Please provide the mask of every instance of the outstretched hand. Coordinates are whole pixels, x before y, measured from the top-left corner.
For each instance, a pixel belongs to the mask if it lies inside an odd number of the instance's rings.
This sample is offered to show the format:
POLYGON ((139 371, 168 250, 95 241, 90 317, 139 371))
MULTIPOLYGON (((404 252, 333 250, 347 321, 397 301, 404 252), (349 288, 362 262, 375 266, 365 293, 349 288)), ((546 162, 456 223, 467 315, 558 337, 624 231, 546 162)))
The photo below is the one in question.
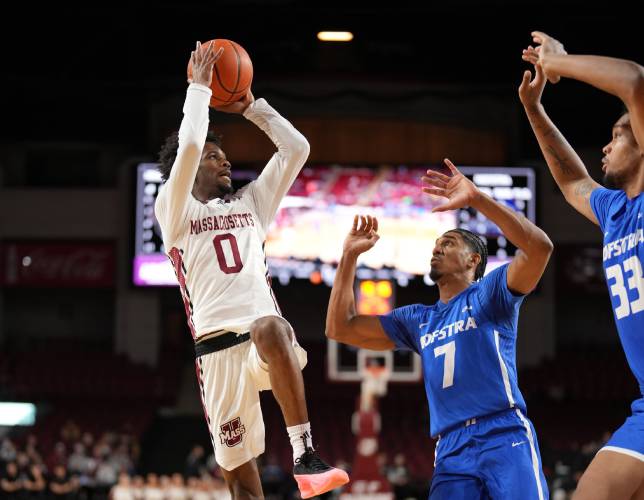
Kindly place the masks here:
POLYGON ((354 218, 352 228, 345 239, 343 247, 343 253, 348 254, 358 255, 367 251, 373 247, 379 239, 378 230, 378 222, 376 217, 355 215, 354 218))
POLYGON ((192 78, 188 80, 191 83, 197 83, 209 87, 211 83, 213 74, 213 67, 216 62, 221 56, 224 50, 221 46, 215 53, 214 48, 214 42, 211 42, 205 50, 202 50, 201 46, 201 42, 197 41, 195 50, 191 52, 190 62, 192 70, 192 78))
POLYGON ((422 177, 422 182, 426 185, 421 189, 426 193, 447 198, 447 202, 432 209, 432 212, 441 212, 471 206, 478 199, 481 194, 478 188, 457 169, 449 159, 443 160, 451 172, 451 177, 441 173, 431 170, 427 170, 427 175, 422 177))
POLYGON ((533 31, 531 34, 533 38, 533 42, 537 44, 537 47, 528 46, 528 48, 523 50, 522 59, 542 68, 545 76, 550 83, 556 83, 560 81, 561 76, 553 71, 546 63, 548 56, 553 55, 568 55, 562 43, 550 36, 540 31, 533 31))
POLYGON ((532 73, 528 70, 525 71, 523 75, 522 81, 518 90, 519 96, 522 103, 526 108, 540 104, 542 94, 547 80, 540 65, 535 65, 535 71, 534 78, 532 78, 532 73))

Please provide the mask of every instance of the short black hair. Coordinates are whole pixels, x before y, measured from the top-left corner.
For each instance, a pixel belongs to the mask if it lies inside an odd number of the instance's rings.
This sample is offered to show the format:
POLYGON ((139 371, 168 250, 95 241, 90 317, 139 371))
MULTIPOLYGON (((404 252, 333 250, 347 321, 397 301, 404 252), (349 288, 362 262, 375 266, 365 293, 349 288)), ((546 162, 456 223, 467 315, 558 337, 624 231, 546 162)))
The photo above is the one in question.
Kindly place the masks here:
MULTIPOLYGON (((176 158, 179 143, 178 138, 178 131, 175 131, 166 138, 159 152, 158 157, 159 164, 158 169, 162 176, 164 182, 168 180, 173 165, 176 158)), ((213 131, 209 129, 205 142, 212 142, 220 148, 222 147, 222 135, 217 134, 213 131)))
POLYGON ((482 238, 478 235, 466 229, 457 228, 447 232, 455 232, 461 235, 461 236, 472 252, 479 254, 481 258, 481 260, 477 266, 474 277, 475 281, 477 281, 483 277, 487 262, 488 254, 487 247, 482 238))

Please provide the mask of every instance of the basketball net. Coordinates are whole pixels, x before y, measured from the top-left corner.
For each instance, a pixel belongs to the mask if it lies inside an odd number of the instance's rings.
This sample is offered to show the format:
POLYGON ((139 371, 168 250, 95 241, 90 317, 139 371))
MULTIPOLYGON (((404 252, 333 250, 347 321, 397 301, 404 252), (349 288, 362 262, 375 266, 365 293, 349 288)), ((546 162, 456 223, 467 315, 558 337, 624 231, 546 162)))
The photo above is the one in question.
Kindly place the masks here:
POLYGON ((375 400, 386 395, 387 391, 388 382, 390 378, 390 370, 383 366, 374 366, 365 366, 362 371, 361 392, 361 410, 368 411, 374 407, 375 400))

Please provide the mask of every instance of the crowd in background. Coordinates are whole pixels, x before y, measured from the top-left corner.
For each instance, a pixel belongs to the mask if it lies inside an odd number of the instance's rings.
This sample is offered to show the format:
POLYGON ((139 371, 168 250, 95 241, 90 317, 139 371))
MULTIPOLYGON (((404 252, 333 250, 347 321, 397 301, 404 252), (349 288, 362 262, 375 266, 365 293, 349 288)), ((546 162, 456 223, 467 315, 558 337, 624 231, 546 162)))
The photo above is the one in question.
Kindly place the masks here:
MULTIPOLYGON (((183 471, 170 474, 159 474, 139 469, 140 446, 137 438, 127 433, 108 431, 96 436, 87 431, 81 431, 77 425, 70 421, 63 426, 53 446, 42 449, 36 436, 32 434, 14 439, 5 436, 0 442, 0 498, 13 499, 33 499, 56 498, 88 500, 228 500, 230 495, 213 455, 200 445, 194 445, 185 460, 183 471)), ((610 436, 607 432, 597 439, 583 444, 573 444, 566 449, 553 449, 543 445, 544 471, 548 480, 552 500, 566 500, 571 496, 581 475, 592 458, 610 436)), ((429 477, 412 477, 404 453, 395 453, 390 457, 385 451, 379 454, 380 473, 388 480, 396 499, 423 499, 428 496, 429 477)), ((263 487, 267 500, 294 500, 300 498, 290 470, 286 470, 270 451, 260 457, 258 461, 263 487)), ((336 465, 350 471, 350 463, 340 459, 336 465)), ((326 495, 326 499, 337 499, 341 491, 333 491, 326 495)))

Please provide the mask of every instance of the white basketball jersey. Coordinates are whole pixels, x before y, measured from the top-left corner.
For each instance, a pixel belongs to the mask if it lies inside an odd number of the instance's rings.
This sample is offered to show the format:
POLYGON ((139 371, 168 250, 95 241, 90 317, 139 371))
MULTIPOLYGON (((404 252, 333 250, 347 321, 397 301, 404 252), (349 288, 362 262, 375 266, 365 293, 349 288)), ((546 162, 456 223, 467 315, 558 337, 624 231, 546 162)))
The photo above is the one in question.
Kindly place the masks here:
POLYGON ((205 334, 220 331, 247 332, 252 321, 263 316, 281 314, 272 291, 263 247, 267 232, 282 199, 292 184, 308 156, 309 149, 308 142, 287 120, 282 117, 263 99, 258 99, 244 112, 244 116, 265 131, 278 148, 258 178, 230 197, 213 199, 204 204, 193 197, 191 193, 208 129, 208 105, 211 89, 197 84, 191 84, 188 90, 184 110, 184 115, 179 134, 179 150, 169 178, 161 189, 155 205, 155 213, 162 231, 165 249, 171 260, 180 284, 190 328, 195 339, 205 334))

